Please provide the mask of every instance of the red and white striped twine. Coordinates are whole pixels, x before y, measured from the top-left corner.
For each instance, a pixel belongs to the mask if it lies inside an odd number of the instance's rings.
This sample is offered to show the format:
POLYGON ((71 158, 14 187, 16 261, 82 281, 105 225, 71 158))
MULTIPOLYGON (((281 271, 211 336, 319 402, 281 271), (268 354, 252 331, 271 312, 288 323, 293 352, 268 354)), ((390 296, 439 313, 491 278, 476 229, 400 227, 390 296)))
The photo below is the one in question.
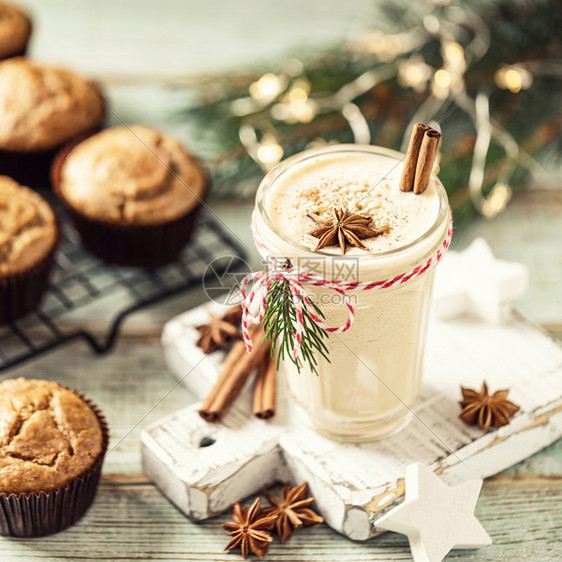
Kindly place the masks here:
POLYGON ((248 353, 252 351, 253 345, 249 330, 251 324, 260 324, 263 320, 266 312, 268 292, 275 281, 287 281, 289 285, 296 314, 295 339, 292 351, 292 355, 295 360, 299 355, 304 327, 303 306, 310 317, 322 330, 331 333, 341 333, 347 331, 353 323, 355 316, 354 306, 349 302, 347 292, 354 290, 371 290, 386 289, 420 276, 439 263, 450 246, 453 230, 451 218, 445 238, 439 248, 425 263, 392 278, 373 282, 347 282, 336 280, 329 280, 307 271, 300 271, 296 268, 286 267, 287 259, 279 259, 269 255, 266 247, 257 235, 252 221, 255 243, 266 259, 268 266, 266 270, 250 273, 241 281, 240 288, 242 296, 242 333, 248 353), (326 324, 316 311, 305 291, 304 285, 327 288, 339 294, 348 311, 347 321, 341 326, 333 327, 326 324), (250 283, 253 287, 248 292, 250 283))

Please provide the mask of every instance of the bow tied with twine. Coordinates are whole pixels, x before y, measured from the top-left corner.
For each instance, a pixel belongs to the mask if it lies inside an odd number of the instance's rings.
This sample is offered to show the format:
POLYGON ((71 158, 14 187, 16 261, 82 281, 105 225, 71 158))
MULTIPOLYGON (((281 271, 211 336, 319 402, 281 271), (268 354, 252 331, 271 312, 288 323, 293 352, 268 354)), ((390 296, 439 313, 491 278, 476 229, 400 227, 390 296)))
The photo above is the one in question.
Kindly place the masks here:
MULTIPOLYGON (((303 354, 303 339, 307 336, 304 332, 306 326, 316 334, 312 341, 313 345, 326 359, 328 351, 321 338, 330 333, 341 333, 347 331, 352 325, 355 318, 355 311, 348 294, 349 291, 386 289, 407 282, 424 274, 440 262, 450 245, 453 230, 451 219, 446 235, 436 252, 423 263, 392 278, 370 282, 329 280, 309 271, 304 271, 294 267, 288 259, 278 259, 266 254, 267 270, 249 273, 242 281, 240 287, 242 298, 242 333, 248 351, 252 351, 253 345, 250 330, 251 324, 264 323, 267 337, 275 343, 277 338, 288 330, 292 333, 290 356, 300 371, 300 357, 304 355, 313 371, 316 372, 316 361, 309 348, 303 354), (324 321, 322 312, 311 300, 305 288, 307 286, 326 288, 340 295, 342 303, 347 309, 348 314, 346 322, 339 326, 330 326, 324 321), (272 304, 270 297, 274 286, 281 282, 286 290, 276 293, 283 295, 292 311, 281 327, 273 327, 267 313, 272 304)), ((260 245, 262 252, 264 247, 260 245)))

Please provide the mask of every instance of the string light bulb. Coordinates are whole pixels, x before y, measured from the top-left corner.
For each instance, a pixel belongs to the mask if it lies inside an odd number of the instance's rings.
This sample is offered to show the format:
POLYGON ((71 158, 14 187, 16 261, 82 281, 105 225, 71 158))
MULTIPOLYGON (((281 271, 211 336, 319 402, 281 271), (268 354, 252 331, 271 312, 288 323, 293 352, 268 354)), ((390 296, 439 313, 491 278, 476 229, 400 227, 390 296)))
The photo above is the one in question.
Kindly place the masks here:
POLYGON ((458 74, 463 74, 466 69, 466 63, 464 49, 459 43, 449 40, 443 40, 442 51, 444 62, 444 67, 458 74))
POLYGON ((310 92, 311 87, 308 80, 300 79, 295 81, 288 93, 287 97, 290 102, 299 101, 306 101, 310 92))
POLYGON ((465 55, 463 47, 455 41, 443 38, 441 41, 441 52, 443 59, 443 67, 436 71, 433 78, 431 91, 433 95, 439 99, 446 99, 452 94, 458 94, 464 91, 464 74, 467 68, 465 55))
POLYGON ((425 63, 424 59, 420 54, 415 54, 407 59, 402 59, 397 62, 398 74, 398 81, 401 86, 413 88, 415 91, 420 93, 426 90, 428 82, 431 78, 432 74, 432 67, 425 63))
POLYGON ((510 186, 502 183, 498 183, 494 187, 490 195, 482 201, 479 211, 487 218, 492 218, 504 210, 513 195, 510 186))
POLYGON ((434 75, 433 78, 431 91, 434 96, 440 99, 444 99, 448 97, 450 92, 450 87, 452 82, 450 73, 443 68, 437 70, 434 75))
POLYGON ((367 34, 365 41, 367 49, 373 53, 383 62, 390 62, 396 58, 402 51, 402 43, 399 37, 395 35, 387 35, 379 31, 372 31, 367 34))
POLYGON ((264 167, 265 169, 269 169, 274 165, 281 161, 284 151, 274 134, 269 133, 265 133, 262 137, 256 152, 257 158, 264 167))
POLYGON ((276 98, 282 90, 284 86, 280 77, 272 73, 267 73, 263 75, 256 81, 251 84, 249 88, 249 93, 255 100, 265 104, 276 98))
POLYGON ((318 110, 317 104, 309 98, 310 88, 310 84, 307 80, 299 79, 294 82, 286 94, 282 96, 280 103, 274 105, 271 109, 271 116, 275 119, 289 123, 294 123, 298 122, 305 123, 309 123, 316 117, 318 110))
POLYGON ((496 71, 494 78, 496 83, 500 88, 509 90, 513 93, 517 93, 524 89, 530 88, 533 82, 533 76, 523 65, 505 65, 496 71))

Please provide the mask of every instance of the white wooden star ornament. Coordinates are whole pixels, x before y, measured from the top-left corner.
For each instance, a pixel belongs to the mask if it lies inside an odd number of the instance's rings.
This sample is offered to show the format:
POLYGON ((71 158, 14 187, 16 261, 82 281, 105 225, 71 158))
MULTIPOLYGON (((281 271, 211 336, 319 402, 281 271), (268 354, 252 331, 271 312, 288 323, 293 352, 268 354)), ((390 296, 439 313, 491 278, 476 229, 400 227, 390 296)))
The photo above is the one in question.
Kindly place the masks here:
POLYGON ((528 279, 528 270, 523 264, 496 259, 486 241, 477 237, 468 248, 461 252, 448 251, 436 273, 434 293, 435 309, 438 318, 446 320, 463 314, 467 314, 490 324, 498 324, 501 319, 502 306, 524 295, 527 287, 528 279))
POLYGON ((482 484, 482 479, 476 479, 451 488, 429 469, 420 463, 415 463, 407 467, 405 478, 405 501, 391 510, 374 524, 378 527, 408 536, 414 562, 440 562, 451 549, 467 549, 488 546, 492 542, 488 534, 473 513, 476 505, 482 484))

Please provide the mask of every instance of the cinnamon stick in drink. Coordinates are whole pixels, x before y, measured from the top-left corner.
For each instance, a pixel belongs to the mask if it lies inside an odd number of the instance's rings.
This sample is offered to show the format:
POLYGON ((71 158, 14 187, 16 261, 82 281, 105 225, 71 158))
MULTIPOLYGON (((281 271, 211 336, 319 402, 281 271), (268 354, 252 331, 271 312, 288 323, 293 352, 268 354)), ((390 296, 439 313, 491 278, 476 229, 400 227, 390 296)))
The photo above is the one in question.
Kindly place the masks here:
POLYGON ((418 122, 413 129, 406 157, 404 163, 404 169, 399 184, 402 191, 412 191, 414 187, 414 181, 420 150, 425 133, 431 129, 429 126, 418 122))
POLYGON ((429 129, 424 135, 422 141, 417 164, 415 174, 414 185, 413 189, 415 194, 419 194, 424 192, 428 185, 441 139, 441 133, 433 129, 429 129))
POLYGON ((263 360, 259 368, 254 394, 253 411, 254 415, 261 419, 268 419, 275 415, 277 371, 274 359, 270 355, 263 360))
POLYGON ((255 343, 252 353, 247 353, 243 341, 236 342, 226 357, 222 370, 215 384, 201 406, 199 413, 202 418, 209 422, 217 422, 222 419, 240 392, 251 373, 263 360, 270 349, 270 341, 264 341, 264 328, 260 326, 254 328, 250 335, 255 343))

